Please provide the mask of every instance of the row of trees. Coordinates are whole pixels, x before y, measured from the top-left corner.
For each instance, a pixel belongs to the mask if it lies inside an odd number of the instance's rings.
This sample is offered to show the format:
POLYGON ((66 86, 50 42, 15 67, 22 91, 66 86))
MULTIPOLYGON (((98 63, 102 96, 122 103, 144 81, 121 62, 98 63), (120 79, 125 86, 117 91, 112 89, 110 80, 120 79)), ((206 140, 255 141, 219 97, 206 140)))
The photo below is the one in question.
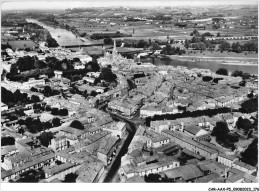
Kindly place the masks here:
POLYGON ((33 103, 38 102, 40 101, 39 97, 34 95, 30 98, 29 98, 27 93, 22 93, 18 90, 17 90, 13 93, 5 88, 3 87, 1 87, 1 101, 10 107, 17 106, 29 103, 33 103))
POLYGON ((65 108, 61 109, 56 108, 52 108, 51 110, 51 114, 54 115, 64 116, 68 116, 68 109, 65 108))
MULTIPOLYGON (((26 118, 28 119, 22 120, 23 119, 18 120, 18 124, 27 126, 26 127, 26 130, 30 132, 32 133, 36 133, 49 129, 53 127, 57 127, 61 125, 60 119, 58 118, 53 118, 51 122, 47 121, 48 122, 41 122, 39 118, 35 119, 33 119, 30 117, 26 118)), ((24 132, 25 130, 21 131, 24 132)))
POLYGON ((156 115, 153 117, 147 117, 146 120, 146 125, 149 126, 151 121, 164 120, 173 120, 181 118, 193 117, 207 116, 211 117, 218 114, 225 113, 229 113, 230 111, 230 109, 226 107, 222 107, 224 108, 212 109, 210 109, 195 111, 194 112, 186 111, 182 113, 172 114, 156 115))
MULTIPOLYGON (((203 34, 200 34, 196 29, 189 35, 193 36, 191 40, 185 40, 184 45, 187 49, 190 47, 197 50, 205 50, 207 49, 213 51, 218 43, 219 45, 219 49, 221 52, 226 51, 232 51, 237 53, 241 53, 243 51, 258 51, 258 43, 254 41, 248 42, 247 42, 244 44, 240 44, 239 42, 229 43, 228 41, 222 40, 206 40, 205 36, 211 36, 213 35, 208 32, 203 34)), ((219 32, 217 36, 220 36, 219 32)))
POLYGON ((33 87, 30 89, 31 91, 35 92, 39 92, 43 94, 44 94, 45 97, 48 97, 60 94, 61 93, 57 90, 52 89, 50 86, 46 86, 42 89, 44 90, 39 90, 33 87))
POLYGON ((94 71, 98 71, 101 69, 100 68, 95 57, 94 59, 93 57, 93 61, 88 62, 85 66, 85 69, 83 69, 75 70, 73 64, 76 62, 82 62, 77 58, 75 58, 71 60, 66 59, 60 60, 54 57, 46 57, 46 58, 45 62, 37 59, 39 58, 35 57, 25 56, 27 57, 22 57, 18 59, 17 63, 12 65, 10 71, 11 72, 7 74, 7 78, 13 81, 28 81, 28 79, 34 77, 32 78, 38 79, 40 75, 46 74, 49 78, 53 76, 54 76, 54 70, 59 70, 63 71, 63 76, 68 78, 73 81, 74 79, 79 80, 73 76, 77 75, 84 75, 88 72, 94 71), (20 72, 20 74, 17 73, 20 72))
POLYGON ((131 37, 132 35, 120 33, 119 31, 115 33, 95 33, 90 36, 91 39, 99 40, 100 39, 111 38, 126 37, 131 37))
POLYGON ((226 41, 221 41, 219 48, 221 52, 226 51, 233 51, 231 52, 241 53, 243 51, 255 51, 257 54, 258 50, 258 43, 254 41, 255 42, 248 42, 244 44, 245 45, 238 43, 240 42, 233 42, 232 44, 226 41))

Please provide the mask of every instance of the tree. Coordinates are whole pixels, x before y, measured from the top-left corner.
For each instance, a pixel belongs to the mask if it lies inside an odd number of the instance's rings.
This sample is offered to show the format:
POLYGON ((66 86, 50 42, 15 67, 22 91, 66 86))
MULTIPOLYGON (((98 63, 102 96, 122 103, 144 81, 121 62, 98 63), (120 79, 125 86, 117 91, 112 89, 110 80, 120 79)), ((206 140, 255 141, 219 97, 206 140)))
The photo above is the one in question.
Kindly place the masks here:
POLYGON ((46 67, 47 66, 45 62, 40 60, 36 60, 34 63, 34 67, 36 68, 40 68, 41 69, 46 67))
POLYGON ((238 119, 237 126, 238 129, 243 129, 245 132, 247 134, 250 128, 251 129, 252 128, 252 124, 250 120, 248 119, 238 119))
POLYGON ((184 46, 187 50, 189 48, 189 44, 190 44, 188 40, 186 39, 185 38, 184 46))
POLYGON ((219 68, 216 72, 216 74, 228 76, 228 70, 224 68, 219 68))
POLYGON ((226 122, 217 122, 215 127, 214 127, 212 132, 211 134, 212 136, 216 136, 216 139, 221 141, 225 141, 228 137, 229 130, 228 126, 226 122))
POLYGON ((51 132, 43 132, 43 134, 42 132, 38 138, 43 146, 48 147, 51 141, 54 137, 53 133, 51 132))
POLYGON ((86 32, 84 32, 80 34, 80 37, 85 37, 86 36, 86 32))
POLYGON ((68 116, 68 109, 64 108, 62 109, 61 109, 59 113, 60 113, 61 116, 68 116))
POLYGON ((40 98, 38 96, 34 95, 32 95, 31 100, 33 103, 38 102, 40 102, 40 98))
POLYGON ((58 118, 53 118, 52 122, 53 126, 53 127, 57 127, 61 125, 60 119, 58 118))
POLYGON ((258 96, 255 97, 255 98, 248 100, 244 101, 241 105, 242 108, 244 113, 251 113, 257 111, 258 111, 258 96))
POLYGON ((249 164, 253 166, 256 166, 258 161, 258 138, 255 138, 252 142, 242 154, 241 152, 241 156, 243 157, 242 161, 244 161, 244 162, 249 164))
POLYGON ((221 35, 218 31, 217 36, 217 37, 221 37, 221 35))
POLYGON ((53 127, 51 122, 48 121, 46 122, 41 123, 43 124, 43 130, 47 130, 53 127))
POLYGON ((90 94, 91 97, 92 95, 94 98, 97 94, 98 93, 94 90, 92 90, 90 94))
POLYGON ((76 181, 76 177, 77 179, 78 175, 74 173, 70 173, 66 175, 64 181, 66 183, 75 183, 76 181))
POLYGON ((9 137, 1 137, 1 146, 14 145, 15 143, 15 139, 13 137, 7 136, 9 137))
POLYGON ((46 96, 50 96, 52 94, 52 90, 50 86, 45 86, 43 91, 46 96))
POLYGON ((248 73, 243 73, 242 78, 243 80, 248 79, 249 79, 251 75, 248 73))
POLYGON ((70 128, 71 127, 82 130, 84 129, 84 127, 80 121, 76 120, 75 120, 70 124, 70 128))
POLYGON ((229 51, 231 48, 231 47, 230 43, 225 41, 221 41, 219 47, 219 48, 221 52, 225 51, 229 51))
POLYGON ((19 128, 18 131, 18 133, 23 135, 25 131, 24 130, 23 128, 19 128))
POLYGON ((104 44, 113 44, 113 42, 112 38, 105 38, 104 40, 104 44))
POLYGON ((59 115, 59 109, 57 108, 52 108, 51 113, 53 115, 59 115))
POLYGON ((112 71, 109 67, 105 67, 101 69, 101 72, 99 78, 100 80, 104 80, 110 82, 116 80, 117 77, 112 71))
POLYGON ((242 77, 243 73, 242 71, 236 70, 231 74, 231 76, 236 77, 242 77))
POLYGON ((203 81, 208 82, 212 80, 214 78, 210 76, 203 76, 202 79, 203 81))

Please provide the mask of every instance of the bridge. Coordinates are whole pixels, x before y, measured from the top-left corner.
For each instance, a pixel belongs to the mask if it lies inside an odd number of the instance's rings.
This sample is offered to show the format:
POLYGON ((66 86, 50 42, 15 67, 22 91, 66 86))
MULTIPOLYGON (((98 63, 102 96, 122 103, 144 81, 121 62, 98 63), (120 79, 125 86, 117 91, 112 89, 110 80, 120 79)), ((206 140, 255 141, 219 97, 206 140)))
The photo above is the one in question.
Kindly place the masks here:
POLYGON ((103 43, 95 43, 91 44, 83 44, 69 45, 64 45, 60 47, 67 48, 76 48, 81 47, 79 48, 83 47, 87 47, 98 46, 102 46, 105 44, 103 43))

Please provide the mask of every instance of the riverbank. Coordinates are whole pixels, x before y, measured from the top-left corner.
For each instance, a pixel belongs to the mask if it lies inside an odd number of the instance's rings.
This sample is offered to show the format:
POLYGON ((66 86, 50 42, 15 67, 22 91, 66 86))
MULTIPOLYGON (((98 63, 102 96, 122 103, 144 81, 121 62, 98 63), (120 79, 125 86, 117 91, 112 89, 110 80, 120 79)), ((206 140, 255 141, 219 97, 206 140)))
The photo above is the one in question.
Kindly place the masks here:
POLYGON ((225 63, 223 64, 219 62, 202 60, 188 60, 184 58, 178 57, 173 58, 173 56, 169 56, 168 59, 164 59, 162 60, 157 58, 155 59, 150 58, 142 59, 141 60, 142 63, 148 62, 152 63, 157 66, 161 66, 163 65, 176 67, 181 66, 186 67, 189 69, 195 68, 204 69, 208 69, 213 72, 215 72, 220 68, 226 68, 230 74, 231 73, 237 70, 242 71, 245 73, 249 73, 251 74, 258 75, 258 65, 256 64, 248 65, 250 64, 241 64, 235 63, 235 65, 232 65, 232 63, 225 63))
POLYGON ((49 31, 52 37, 57 41, 60 46, 72 46, 79 45, 77 46, 83 45, 87 45, 91 44, 96 43, 96 42, 86 39, 85 38, 83 42, 82 39, 81 39, 70 30, 65 29, 60 27, 61 26, 54 25, 56 26, 49 25, 35 19, 26 19, 27 22, 35 23, 41 26, 45 29, 49 31))
POLYGON ((168 58, 174 60, 178 59, 176 60, 195 62, 216 62, 221 64, 232 65, 250 65, 254 66, 255 64, 257 67, 258 63, 258 58, 252 58, 234 57, 225 57, 201 56, 196 56, 178 55, 167 55, 168 58))

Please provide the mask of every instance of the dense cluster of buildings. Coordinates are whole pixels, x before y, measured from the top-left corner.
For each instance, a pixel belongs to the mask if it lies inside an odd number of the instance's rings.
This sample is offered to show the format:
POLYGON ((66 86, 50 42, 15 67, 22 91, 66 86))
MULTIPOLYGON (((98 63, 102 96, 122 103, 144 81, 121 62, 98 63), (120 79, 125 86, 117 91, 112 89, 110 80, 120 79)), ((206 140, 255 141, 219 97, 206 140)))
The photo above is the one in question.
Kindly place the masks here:
MULTIPOLYGON (((236 133, 238 118, 247 119, 254 118, 253 114, 234 112, 248 97, 249 92, 258 95, 258 81, 252 79, 244 86, 237 86, 242 79, 237 77, 218 75, 206 69, 189 69, 185 67, 157 66, 147 63, 137 63, 132 59, 128 59, 119 54, 114 41, 114 48, 107 51, 104 55, 97 60, 100 67, 109 67, 117 77, 116 86, 103 86, 104 80, 99 84, 95 83, 101 72, 88 72, 79 80, 74 82, 63 76, 63 71, 55 70, 52 79, 42 74, 38 79, 32 78, 23 82, 17 82, 6 79, 1 83, 2 87, 14 93, 19 90, 21 94, 26 94, 30 99, 37 95, 39 101, 11 107, 1 101, 1 137, 13 138, 15 144, 1 146, 1 181, 5 182, 18 181, 31 170, 45 173, 39 182, 62 182, 69 173, 77 174, 76 182, 102 182, 122 148, 128 135, 128 125, 126 118, 136 126, 135 121, 153 118, 147 126, 140 125, 128 147, 127 153, 121 158, 121 164, 118 174, 122 182, 145 182, 150 174, 158 175, 161 181, 182 182, 256 182, 258 174, 257 168, 241 161, 241 153, 246 150, 253 140, 240 133, 239 141, 234 144, 235 149, 228 148, 218 143, 211 133, 218 122, 226 122, 230 132, 236 133), (212 115, 167 119, 169 116, 200 112, 210 109, 215 110, 225 107, 229 108, 231 112, 212 115), (52 125, 44 130, 33 132, 28 122, 52 125), (56 90, 60 94, 50 95, 44 93, 47 86, 52 90, 56 90), (220 79, 217 83, 212 81, 203 81, 204 76, 220 79), (113 119, 114 115, 121 118, 120 122, 113 119), (43 146, 42 140, 48 140, 47 146, 43 146), (161 116, 165 116, 165 120, 155 120, 161 116), (58 119, 60 123, 53 123, 58 119), (65 110, 65 115, 60 114, 65 110)), ((11 64, 16 62, 18 58, 27 55, 36 55, 40 61, 48 57, 55 57, 60 60, 67 59, 79 58, 80 62, 74 63, 74 70, 85 69, 85 64, 93 59, 82 50, 73 52, 61 48, 49 49, 44 43, 39 43, 39 48, 47 54, 41 55, 34 51, 14 50, 7 48, 6 52, 14 59, 8 61, 4 57, 3 65, 8 72, 11 64)), ((5 36, 11 37, 16 35, 16 30, 6 32, 5 36)), ((257 131, 253 130, 251 134, 253 138, 257 137, 257 131)))

